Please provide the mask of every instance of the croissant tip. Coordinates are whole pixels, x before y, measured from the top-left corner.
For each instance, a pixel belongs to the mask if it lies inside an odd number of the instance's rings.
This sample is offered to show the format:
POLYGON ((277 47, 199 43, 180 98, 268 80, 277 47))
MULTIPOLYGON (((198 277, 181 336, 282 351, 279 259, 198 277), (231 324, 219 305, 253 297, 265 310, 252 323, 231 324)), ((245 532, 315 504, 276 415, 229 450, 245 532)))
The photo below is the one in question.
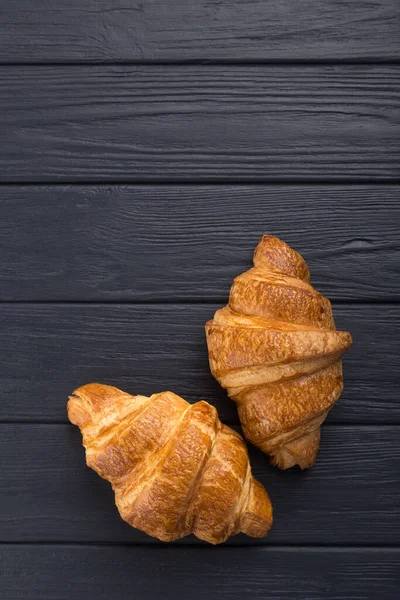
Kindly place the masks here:
POLYGON ((270 462, 271 466, 275 467, 282 471, 284 471, 296 466, 302 471, 310 468, 315 464, 315 459, 312 463, 306 464, 301 461, 296 461, 295 459, 287 461, 285 460, 280 460, 273 456, 270 456, 270 462))
POLYGON ((85 384, 73 390, 72 395, 73 396, 80 397, 82 394, 87 393, 94 393, 94 392, 104 388, 111 387, 104 384, 102 384, 98 382, 91 382, 86 384, 85 384))
POLYGON ((100 384, 94 383, 90 383, 75 389, 68 398, 67 405, 67 409, 68 417, 71 423, 81 428, 90 418, 90 412, 88 404, 88 396, 93 395, 95 390, 98 390, 99 387, 105 387, 100 384))
POLYGON ((282 241, 278 237, 271 234, 265 233, 261 236, 261 240, 266 239, 276 239, 282 241))
POLYGON ((255 538, 261 538, 266 536, 271 528, 273 523, 273 510, 270 498, 266 490, 258 480, 252 477, 251 482, 248 503, 242 516, 240 525, 242 533, 255 538))
POLYGON ((319 448, 320 436, 320 427, 318 429, 306 434, 294 441, 289 443, 284 447, 279 448, 274 454, 270 455, 270 464, 275 467, 281 470, 286 470, 295 466, 297 466, 302 470, 311 468, 315 463, 319 448))
POLYGON ((68 419, 71 423, 80 427, 88 421, 89 417, 87 410, 81 405, 79 396, 73 393, 68 399, 67 406, 68 419))

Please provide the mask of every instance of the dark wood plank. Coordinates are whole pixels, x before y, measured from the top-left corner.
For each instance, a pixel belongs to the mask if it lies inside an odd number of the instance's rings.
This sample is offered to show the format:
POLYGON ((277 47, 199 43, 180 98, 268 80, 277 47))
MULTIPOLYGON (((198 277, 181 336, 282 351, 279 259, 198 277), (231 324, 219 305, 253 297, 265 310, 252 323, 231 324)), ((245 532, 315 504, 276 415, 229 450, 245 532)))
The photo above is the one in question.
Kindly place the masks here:
MULTIPOLYGON (((0 349, 0 420, 66 421, 65 404, 67 397, 75 387, 91 381, 113 384, 131 393, 151 394, 169 388, 191 402, 204 399, 216 405, 223 420, 230 423, 238 423, 236 407, 209 372, 203 324, 215 313, 216 305, 111 305, 47 304, 3 304, 0 308, 0 329, 2 333, 0 349)), ((374 422, 389 423, 400 422, 400 407, 397 388, 399 362, 397 337, 394 333, 398 323, 398 305, 363 305, 334 306, 335 319, 338 328, 351 330, 355 345, 345 357, 345 393, 329 417, 330 422, 374 422)))
POLYGON ((0 169, 2 182, 47 181, 126 181, 182 180, 239 181, 334 179, 391 180, 400 175, 400 124, 398 118, 400 66, 312 66, 301 68, 286 66, 248 66, 234 67, 186 66, 166 68, 162 66, 56 67, 0 67, 2 83, 0 94, 0 169))
MULTIPOLYGON (((398 492, 400 488, 400 439, 398 426, 348 426, 334 425, 323 430, 320 454, 314 467, 305 473, 295 469, 284 473, 269 466, 267 456, 251 447, 250 456, 254 475, 266 486, 273 502, 275 523, 267 538, 255 540, 242 535, 232 538, 227 544, 263 545, 278 544, 295 544, 387 545, 400 544, 400 530, 398 492)), ((114 496, 109 484, 86 466, 79 430, 69 425, 2 424, 0 428, 0 461, 2 477, 2 493, 0 497, 0 542, 55 542, 160 543, 156 540, 130 527, 120 519, 114 504, 114 496)), ((192 535, 176 543, 181 544, 202 543, 192 535)))
POLYGON ((75 597, 81 600, 160 600, 182 597, 203 600, 213 598, 235 600, 265 599, 272 600, 296 600, 303 598, 318 600, 392 600, 397 598, 399 581, 400 551, 395 549, 385 549, 263 548, 196 548, 163 547, 158 548, 75 546, 47 546, 33 547, 28 545, 8 546, 0 546, 2 569, 0 581, 6 600, 70 600, 75 597))
POLYGON ((247 59, 396 58, 399 54, 399 4, 394 0, 378 0, 372 3, 332 2, 325 0, 315 0, 311 3, 300 3, 295 0, 282 0, 278 3, 249 0, 244 3, 239 0, 222 0, 216 3, 205 0, 168 0, 162 3, 100 0, 73 0, 53 2, 40 2, 3 0, 0 24, 0 55, 2 61, 87 61, 134 60, 247 59))
POLYGON ((250 268, 253 249, 264 231, 274 233, 291 244, 304 255, 310 267, 314 286, 332 299, 379 300, 391 301, 400 300, 399 254, 400 250, 400 188, 396 186, 320 186, 316 185, 198 186, 166 185, 124 186, 4 186, 0 192, 0 300, 89 300, 93 301, 114 300, 180 300, 225 302, 234 276, 250 268))

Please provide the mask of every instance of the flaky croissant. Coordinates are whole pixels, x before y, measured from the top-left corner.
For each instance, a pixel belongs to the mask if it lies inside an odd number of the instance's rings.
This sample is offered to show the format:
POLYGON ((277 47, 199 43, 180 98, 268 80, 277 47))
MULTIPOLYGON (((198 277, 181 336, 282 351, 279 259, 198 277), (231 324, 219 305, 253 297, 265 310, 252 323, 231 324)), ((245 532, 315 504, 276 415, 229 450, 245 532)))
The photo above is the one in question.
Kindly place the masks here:
POLYGON ((264 537, 272 524, 272 507, 267 493, 262 485, 252 477, 247 451, 241 436, 220 422, 215 408, 203 401, 191 405, 180 397, 170 392, 159 393, 149 397, 129 395, 114 387, 93 383, 76 389, 69 399, 67 407, 70 421, 81 429, 87 464, 101 476, 111 482, 120 516, 131 525, 163 541, 171 541, 193 533, 199 538, 213 544, 220 543, 241 531, 252 537, 264 537))
POLYGON ((254 251, 254 267, 234 280, 230 293, 229 304, 215 313, 214 319, 205 324, 211 372, 236 403, 245 436, 254 444, 270 455, 272 465, 287 469, 297 464, 304 469, 314 464, 319 446, 321 424, 342 392, 343 386, 341 355, 351 346, 352 340, 348 332, 336 331, 329 300, 316 291, 309 283, 310 274, 304 259, 284 242, 274 237, 265 234, 254 251))

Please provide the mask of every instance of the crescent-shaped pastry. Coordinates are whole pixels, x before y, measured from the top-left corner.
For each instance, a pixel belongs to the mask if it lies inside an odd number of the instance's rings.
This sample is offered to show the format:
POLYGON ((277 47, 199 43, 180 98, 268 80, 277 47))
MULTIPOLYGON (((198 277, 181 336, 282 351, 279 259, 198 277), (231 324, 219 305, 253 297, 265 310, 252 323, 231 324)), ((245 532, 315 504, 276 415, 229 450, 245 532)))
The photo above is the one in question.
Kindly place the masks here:
POLYGON ((94 383, 86 385, 74 391, 68 402, 68 415, 71 422, 80 428, 86 450, 86 463, 101 476, 111 482, 120 516, 131 525, 163 541, 172 541, 192 533, 202 540, 217 544, 240 532, 255 537, 265 537, 272 523, 272 507, 267 493, 262 485, 252 477, 246 446, 241 436, 220 422, 215 408, 204 401, 191 405, 180 397, 170 392, 161 392, 150 397, 132 396, 113 387, 94 383))
POLYGON ((284 242, 275 237, 264 235, 254 252, 254 267, 234 280, 230 293, 229 304, 216 312, 213 319, 206 324, 206 332, 211 372, 236 403, 245 436, 254 444, 269 455, 273 465, 286 469, 298 464, 303 469, 314 464, 319 447, 321 425, 342 392, 343 384, 341 355, 352 345, 351 333, 336 330, 329 301, 309 284, 310 274, 304 259, 284 242))

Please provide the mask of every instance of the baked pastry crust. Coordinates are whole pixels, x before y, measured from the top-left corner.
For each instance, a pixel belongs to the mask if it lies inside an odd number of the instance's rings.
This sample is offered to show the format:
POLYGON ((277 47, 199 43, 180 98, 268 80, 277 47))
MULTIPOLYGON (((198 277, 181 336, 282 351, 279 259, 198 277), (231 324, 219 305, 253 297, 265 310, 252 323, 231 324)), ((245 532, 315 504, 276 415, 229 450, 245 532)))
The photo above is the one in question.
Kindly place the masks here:
POLYGON ((320 426, 343 391, 342 363, 341 356, 351 346, 352 340, 350 333, 336 330, 329 300, 309 284, 310 274, 304 259, 284 242, 274 236, 264 235, 254 251, 254 267, 234 280, 230 293, 229 304, 216 312, 213 319, 206 324, 206 332, 211 372, 236 403, 245 436, 254 444, 270 455, 272 464, 285 470, 297 464, 303 469, 309 467, 315 462, 320 440, 320 426))
POLYGON ((255 537, 264 537, 272 524, 272 508, 269 497, 263 486, 252 477, 246 446, 240 435, 219 421, 216 409, 204 401, 191 405, 173 392, 161 392, 150 397, 130 395, 114 387, 93 383, 76 389, 69 399, 67 406, 69 420, 80 428, 86 450, 86 463, 102 477, 111 482, 115 495, 115 501, 122 518, 131 525, 163 541, 172 541, 192 533, 202 540, 217 544, 240 532, 255 537))

